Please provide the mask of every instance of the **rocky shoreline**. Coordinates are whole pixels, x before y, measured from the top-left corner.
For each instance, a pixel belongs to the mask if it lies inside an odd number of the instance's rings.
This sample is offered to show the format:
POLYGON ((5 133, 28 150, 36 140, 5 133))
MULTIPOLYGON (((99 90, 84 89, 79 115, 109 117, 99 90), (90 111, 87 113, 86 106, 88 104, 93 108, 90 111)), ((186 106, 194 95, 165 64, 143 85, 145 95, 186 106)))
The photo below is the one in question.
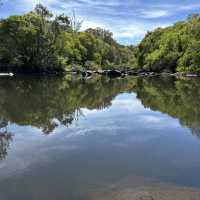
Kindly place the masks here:
POLYGON ((200 73, 196 73, 190 72, 192 73, 180 72, 173 73, 171 72, 157 72, 142 70, 95 70, 97 71, 89 70, 76 70, 72 71, 68 71, 58 72, 52 71, 54 72, 47 71, 36 73, 30 73, 32 72, 26 73, 18 73, 6 72, 8 73, 3 72, 1 73, 0 71, 0 77, 5 76, 24 75, 32 75, 51 76, 62 76, 67 74, 80 75, 84 78, 89 78, 93 76, 93 75, 97 75, 106 76, 110 78, 117 78, 129 76, 144 77, 150 77, 163 75, 174 76, 178 78, 184 77, 187 78, 196 78, 200 77, 200 73))
POLYGON ((126 70, 128 71, 122 70, 100 70, 94 71, 90 70, 87 70, 83 71, 71 71, 70 73, 74 74, 78 74, 83 76, 84 77, 90 77, 95 74, 96 74, 109 77, 112 78, 124 77, 129 76, 150 77, 164 75, 179 77, 191 78, 195 78, 200 77, 200 73, 195 73, 191 72, 185 73, 187 72, 178 72, 174 73, 170 72, 157 72, 142 70, 126 70))
POLYGON ((132 70, 126 70, 128 71, 122 70, 98 70, 94 71, 88 70, 84 70, 86 71, 76 71, 66 72, 69 73, 75 74, 79 75, 78 74, 83 76, 84 77, 91 77, 91 76, 96 74, 109 77, 111 78, 115 78, 129 76, 156 76, 160 74, 153 72, 152 72, 141 70, 136 71, 132 70))

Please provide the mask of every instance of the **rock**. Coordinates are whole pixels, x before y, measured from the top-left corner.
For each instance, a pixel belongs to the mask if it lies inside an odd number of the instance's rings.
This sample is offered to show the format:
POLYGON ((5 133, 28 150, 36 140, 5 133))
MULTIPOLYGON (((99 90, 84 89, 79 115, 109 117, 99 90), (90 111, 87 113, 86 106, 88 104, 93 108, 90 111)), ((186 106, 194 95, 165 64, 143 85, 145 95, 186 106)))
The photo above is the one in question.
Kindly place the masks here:
POLYGON ((200 73, 190 73, 182 72, 178 72, 174 74, 174 76, 179 77, 191 78, 195 78, 200 77, 200 73))
POLYGON ((157 74, 154 72, 142 72, 137 75, 141 76, 155 76, 157 74))
POLYGON ((103 70, 102 73, 102 75, 107 75, 109 70, 103 70))
POLYGON ((149 72, 148 75, 151 76, 157 76, 158 74, 154 72, 149 72))
POLYGON ((150 72, 144 69, 138 69, 137 72, 140 73, 145 73, 150 72))
POLYGON ((148 76, 148 73, 146 72, 142 72, 137 75, 141 76, 148 76))
POLYGON ((104 72, 104 70, 98 70, 94 72, 97 74, 98 74, 102 75, 104 72))
POLYGON ((128 71, 127 74, 131 76, 137 76, 138 74, 138 72, 134 71, 130 70, 132 71, 128 71))
POLYGON ((200 77, 200 74, 196 74, 188 73, 190 74, 185 74, 185 77, 190 77, 188 78, 192 77, 190 78, 195 77, 200 77))
POLYGON ((88 70, 89 71, 83 71, 82 74, 83 77, 90 77, 91 76, 93 72, 88 70))
POLYGON ((72 73, 71 71, 72 75, 77 75, 79 73, 76 71, 72 71, 72 73))
POLYGON ((161 73, 160 74, 160 75, 169 76, 175 76, 177 74, 170 72, 163 72, 161 73))
POLYGON ((119 77, 123 75, 124 74, 120 71, 118 70, 108 70, 107 72, 107 76, 111 77, 112 78, 119 77))

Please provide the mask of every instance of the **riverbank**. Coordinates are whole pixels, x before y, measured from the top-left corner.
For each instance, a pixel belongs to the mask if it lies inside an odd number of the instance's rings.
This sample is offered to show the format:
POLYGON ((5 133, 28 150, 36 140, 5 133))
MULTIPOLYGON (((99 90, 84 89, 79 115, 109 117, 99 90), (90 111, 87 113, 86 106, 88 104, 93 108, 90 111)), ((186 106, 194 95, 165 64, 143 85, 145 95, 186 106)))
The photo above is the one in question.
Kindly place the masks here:
POLYGON ((149 77, 156 76, 165 75, 178 77, 195 78, 200 77, 200 73, 186 72, 175 72, 177 73, 169 72, 158 72, 142 70, 100 70, 94 71, 90 70, 86 70, 84 71, 74 71, 68 72, 66 73, 78 74, 82 75, 84 77, 89 77, 95 74, 97 74, 110 77, 113 78, 129 76, 149 77))
POLYGON ((121 70, 115 69, 117 70, 111 69, 109 70, 87 70, 61 71, 63 72, 59 71, 60 72, 55 71, 49 72, 51 71, 37 72, 27 72, 23 73, 21 72, 17 73, 9 72, 4 72, 0 73, 0 77, 7 76, 11 77, 15 75, 28 75, 50 76, 64 76, 69 74, 70 75, 80 75, 85 78, 88 78, 94 76, 92 75, 97 75, 106 76, 112 78, 124 77, 128 76, 147 77, 158 76, 163 75, 174 76, 178 78, 184 77, 187 78, 196 78, 200 77, 200 73, 186 72, 178 72, 174 73, 170 72, 157 72, 142 70, 121 70))

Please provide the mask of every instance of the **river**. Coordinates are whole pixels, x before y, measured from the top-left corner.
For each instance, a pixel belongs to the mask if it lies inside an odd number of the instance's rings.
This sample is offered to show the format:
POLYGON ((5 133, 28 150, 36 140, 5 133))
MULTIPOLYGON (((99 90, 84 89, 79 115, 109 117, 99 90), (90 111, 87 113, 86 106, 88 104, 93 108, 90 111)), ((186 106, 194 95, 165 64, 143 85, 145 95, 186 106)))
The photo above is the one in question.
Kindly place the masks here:
POLYGON ((200 79, 178 79, 169 76, 157 77, 110 79, 98 76, 86 80, 76 76, 56 77, 4 77, 0 78, 0 200, 28 200, 113 200, 155 200, 160 199, 173 200, 200 199, 200 79))

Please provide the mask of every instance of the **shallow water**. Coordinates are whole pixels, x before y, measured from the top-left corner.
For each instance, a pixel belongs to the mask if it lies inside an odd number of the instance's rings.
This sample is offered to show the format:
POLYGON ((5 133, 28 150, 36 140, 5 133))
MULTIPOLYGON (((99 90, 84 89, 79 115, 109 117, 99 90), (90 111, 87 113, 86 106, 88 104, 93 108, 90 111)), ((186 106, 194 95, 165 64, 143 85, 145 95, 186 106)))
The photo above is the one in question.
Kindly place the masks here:
POLYGON ((22 77, 13 78, 0 78, 0 196, 1 200, 25 199, 36 200, 56 199, 63 200, 76 200, 99 199, 97 194, 111 187, 128 188, 142 187, 146 185, 151 187, 156 183, 177 187, 191 188, 196 190, 200 190, 200 136, 200 80, 196 79, 190 80, 177 80, 171 77, 139 78, 109 79, 98 77, 86 80, 76 77, 54 78, 22 77))

